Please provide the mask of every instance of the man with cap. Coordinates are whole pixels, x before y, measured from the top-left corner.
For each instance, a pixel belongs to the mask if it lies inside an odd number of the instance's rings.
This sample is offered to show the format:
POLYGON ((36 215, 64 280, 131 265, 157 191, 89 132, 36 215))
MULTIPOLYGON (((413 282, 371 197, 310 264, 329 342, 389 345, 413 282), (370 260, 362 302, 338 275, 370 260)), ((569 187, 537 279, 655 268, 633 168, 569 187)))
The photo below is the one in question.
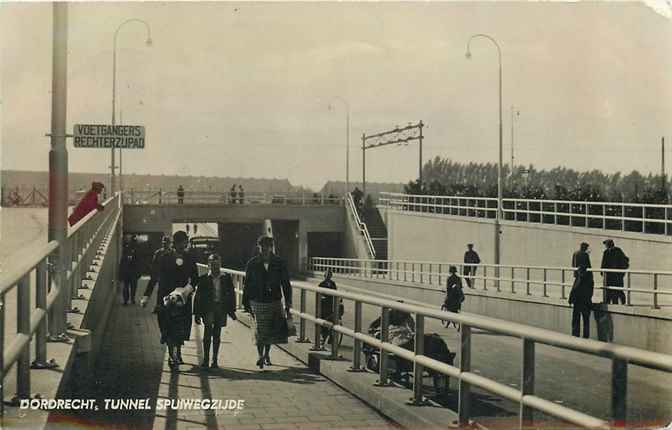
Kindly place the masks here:
POLYGON ((273 253, 274 239, 264 235, 258 239, 260 254, 254 257, 247 263, 243 297, 243 307, 252 314, 255 320, 255 330, 254 334, 258 352, 257 366, 261 369, 266 365, 270 365, 270 349, 272 344, 286 344, 288 340, 286 321, 292 302, 292 293, 287 266, 285 261, 273 253), (284 296, 285 309, 282 308, 282 300, 284 296))
MULTIPOLYGON (((156 264, 156 275, 159 287, 157 294, 157 303, 155 309, 161 333, 161 343, 167 343, 169 352, 169 364, 173 367, 183 363, 181 355, 181 347, 184 341, 189 339, 191 324, 191 311, 192 305, 191 294, 198 281, 198 272, 195 259, 187 249, 188 237, 184 231, 177 231, 173 236, 173 247, 167 251, 161 254, 156 264), (184 310, 179 314, 180 318, 179 322, 169 320, 173 314, 165 312, 169 304, 180 303, 184 310)), ((140 303, 144 307, 152 293, 156 282, 150 282, 140 303)))
POLYGON ((472 281, 471 277, 476 275, 477 266, 480 262, 480 258, 477 252, 472 248, 474 247, 473 243, 467 244, 468 249, 464 255, 464 265, 463 274, 469 288, 473 288, 472 285, 472 281))
MULTIPOLYGON (((626 300, 624 292, 622 290, 624 286, 623 277, 624 279, 624 272, 602 272, 601 274, 604 278, 605 287, 610 287, 606 291, 606 304, 613 304, 625 304, 626 300), (611 289, 613 287, 622 289, 620 291, 611 289)), ((602 269, 629 269, 629 259, 620 248, 615 246, 612 239, 607 239, 602 242, 605 246, 601 266, 602 269)))
POLYGON ((589 320, 592 307, 592 298, 594 286, 593 273, 589 270, 591 266, 589 254, 589 243, 582 242, 579 249, 572 255, 572 267, 575 267, 574 276, 575 280, 569 298, 570 305, 573 305, 572 316, 572 335, 576 337, 580 337, 580 327, 581 317, 583 320, 583 338, 589 338, 590 323, 589 320))

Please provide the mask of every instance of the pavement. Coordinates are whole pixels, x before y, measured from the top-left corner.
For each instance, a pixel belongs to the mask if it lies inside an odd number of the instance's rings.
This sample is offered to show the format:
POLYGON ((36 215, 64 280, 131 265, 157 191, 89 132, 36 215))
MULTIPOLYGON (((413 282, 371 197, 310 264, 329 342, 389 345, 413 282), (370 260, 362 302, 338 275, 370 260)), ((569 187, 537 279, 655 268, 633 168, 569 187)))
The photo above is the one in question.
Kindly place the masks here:
MULTIPOLYGON (((138 305, 122 306, 120 297, 112 310, 102 349, 91 380, 77 387, 71 398, 94 398, 99 410, 71 411, 51 414, 49 428, 176 429, 313 429, 334 428, 391 429, 399 427, 353 396, 322 376, 311 371, 302 363, 276 347, 271 350, 272 366, 259 370, 256 366, 257 355, 250 329, 239 322, 232 321, 222 332, 222 342, 219 358, 220 369, 201 369, 198 365, 202 359, 202 326, 192 325, 191 339, 182 349, 185 362, 177 371, 171 371, 167 363, 167 349, 159 343, 159 329, 150 306, 142 308, 138 305), (178 409, 157 409, 158 401, 166 401, 170 399, 190 400, 217 399, 222 401, 217 410, 202 410, 182 404, 178 409), (112 399, 148 399, 149 409, 145 410, 134 407, 127 410, 112 409, 112 399), (241 400, 245 403, 241 409, 236 408, 241 400)), ((143 291, 146 280, 142 280, 138 290, 138 297, 143 291)))

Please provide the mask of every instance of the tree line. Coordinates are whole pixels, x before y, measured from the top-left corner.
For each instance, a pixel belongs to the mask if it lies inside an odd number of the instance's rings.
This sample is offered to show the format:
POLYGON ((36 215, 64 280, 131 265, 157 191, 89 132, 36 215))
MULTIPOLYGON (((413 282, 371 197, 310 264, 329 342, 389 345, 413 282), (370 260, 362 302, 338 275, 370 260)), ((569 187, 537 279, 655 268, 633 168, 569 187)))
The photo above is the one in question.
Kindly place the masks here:
MULTIPOLYGON (((532 166, 516 168, 512 173, 508 165, 503 165, 503 198, 540 199, 584 201, 597 201, 664 204, 668 202, 670 187, 661 174, 655 175, 650 173, 646 176, 635 170, 625 176, 620 172, 608 174, 596 169, 583 172, 563 167, 556 167, 550 170, 538 169, 532 166)), ((410 182, 403 188, 406 194, 471 196, 478 197, 497 197, 497 163, 462 163, 437 157, 424 163, 422 185, 418 180, 410 182)))

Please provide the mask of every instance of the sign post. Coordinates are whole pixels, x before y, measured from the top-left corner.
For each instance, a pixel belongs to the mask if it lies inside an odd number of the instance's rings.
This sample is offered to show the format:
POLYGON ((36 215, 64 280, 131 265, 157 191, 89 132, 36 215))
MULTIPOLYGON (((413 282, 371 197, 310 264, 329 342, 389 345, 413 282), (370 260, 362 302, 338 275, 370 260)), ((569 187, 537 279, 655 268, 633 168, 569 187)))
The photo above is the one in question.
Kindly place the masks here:
POLYGON ((103 148, 108 149, 112 148, 135 149, 144 149, 145 145, 145 126, 121 125, 87 124, 76 124, 74 127, 73 139, 74 137, 74 147, 79 148, 103 148))

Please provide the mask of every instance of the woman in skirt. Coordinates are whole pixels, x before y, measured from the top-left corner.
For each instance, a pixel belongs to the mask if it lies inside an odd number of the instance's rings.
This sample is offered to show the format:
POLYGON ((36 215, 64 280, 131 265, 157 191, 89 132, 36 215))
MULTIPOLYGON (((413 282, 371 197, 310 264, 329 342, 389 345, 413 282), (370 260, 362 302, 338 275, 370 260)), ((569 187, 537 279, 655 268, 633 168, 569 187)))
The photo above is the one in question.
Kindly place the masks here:
POLYGON ((261 236, 258 241, 261 252, 247 263, 243 299, 243 305, 247 311, 253 315, 255 322, 254 339, 257 346, 258 354, 257 366, 261 369, 266 365, 271 365, 270 358, 270 348, 272 344, 286 344, 288 340, 287 324, 286 320, 292 301, 291 287, 286 262, 273 253, 273 237, 261 236), (285 304, 284 310, 282 304, 283 296, 285 304))

